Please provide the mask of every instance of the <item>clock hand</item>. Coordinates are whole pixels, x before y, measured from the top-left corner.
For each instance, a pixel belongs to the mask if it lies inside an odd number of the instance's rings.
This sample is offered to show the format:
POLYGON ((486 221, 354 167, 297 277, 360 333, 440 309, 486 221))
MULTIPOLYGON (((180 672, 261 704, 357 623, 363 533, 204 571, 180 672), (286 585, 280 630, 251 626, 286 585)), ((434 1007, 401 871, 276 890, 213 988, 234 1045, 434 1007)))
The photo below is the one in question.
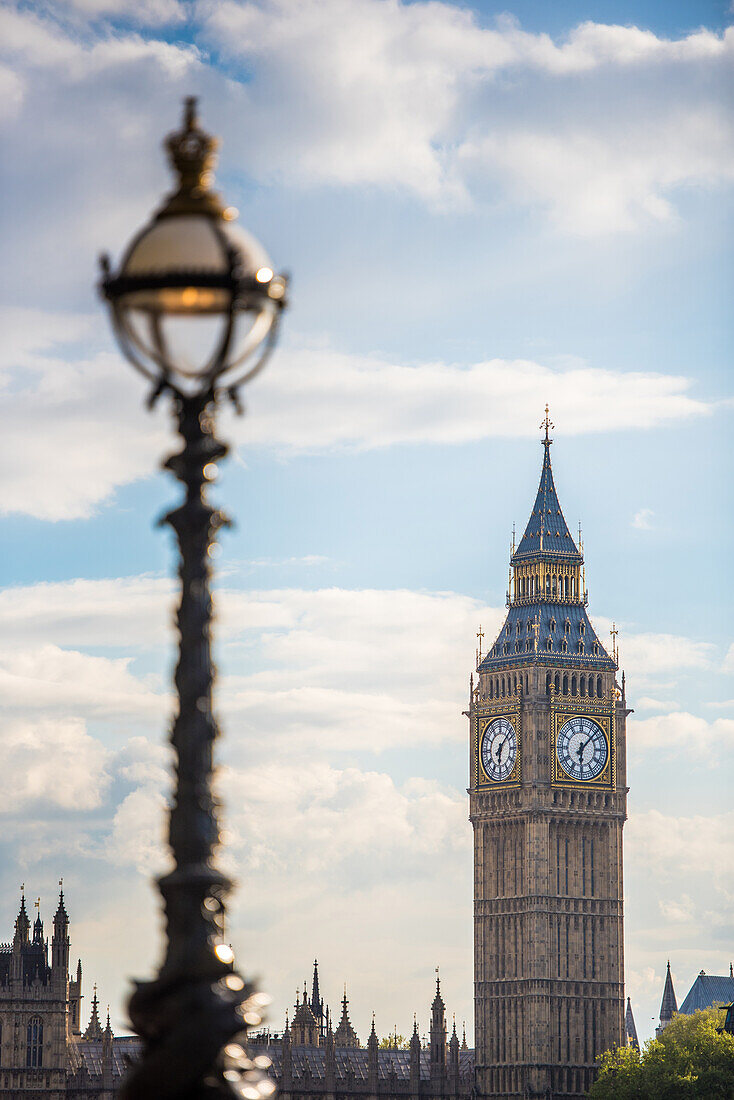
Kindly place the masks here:
POLYGON ((504 740, 498 744, 497 749, 497 763, 501 763, 502 750, 504 746, 505 742, 504 740))
POLYGON ((591 743, 592 738, 590 737, 581 745, 577 749, 577 755, 581 764, 583 764, 583 755, 587 746, 591 743))

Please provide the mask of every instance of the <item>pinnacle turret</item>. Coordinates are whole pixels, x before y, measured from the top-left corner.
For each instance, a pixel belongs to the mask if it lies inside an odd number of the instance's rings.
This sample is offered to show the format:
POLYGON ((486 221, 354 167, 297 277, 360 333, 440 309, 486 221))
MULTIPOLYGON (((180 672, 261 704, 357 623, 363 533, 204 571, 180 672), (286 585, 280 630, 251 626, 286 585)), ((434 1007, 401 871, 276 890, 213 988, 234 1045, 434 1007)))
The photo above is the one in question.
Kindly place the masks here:
POLYGON ((104 1032, 99 1017, 98 1008, 99 1004, 97 994, 97 987, 95 984, 91 1010, 91 1014, 89 1023, 83 1037, 84 1040, 98 1040, 103 1038, 104 1032))
POLYGON ((335 1044, 340 1047, 353 1048, 360 1048, 360 1041, 349 1019, 347 994, 345 983, 344 994, 342 1000, 342 1008, 341 1017, 334 1036, 335 1044))
POLYGON ((23 891, 18 915, 15 922, 15 927, 14 944, 23 945, 29 943, 30 925, 30 920, 27 913, 25 905, 25 896, 23 891))

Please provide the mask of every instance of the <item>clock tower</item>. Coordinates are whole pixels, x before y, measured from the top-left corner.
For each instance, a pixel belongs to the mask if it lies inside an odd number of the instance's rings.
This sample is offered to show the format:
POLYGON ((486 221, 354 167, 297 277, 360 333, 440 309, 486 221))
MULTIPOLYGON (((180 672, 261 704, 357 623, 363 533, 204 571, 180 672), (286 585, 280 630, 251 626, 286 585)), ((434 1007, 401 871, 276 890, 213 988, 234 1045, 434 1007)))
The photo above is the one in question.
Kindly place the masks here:
POLYGON ((543 462, 538 493, 523 537, 512 549, 508 613, 498 637, 485 656, 480 651, 470 699, 470 814, 474 835, 474 908, 476 1089, 481 1098, 567 1100, 584 1096, 595 1078, 595 1065, 602 1052, 624 1042, 622 829, 626 817, 625 698, 616 681, 617 653, 607 654, 588 619, 582 547, 573 540, 560 507, 551 467, 548 411, 546 407, 543 462))

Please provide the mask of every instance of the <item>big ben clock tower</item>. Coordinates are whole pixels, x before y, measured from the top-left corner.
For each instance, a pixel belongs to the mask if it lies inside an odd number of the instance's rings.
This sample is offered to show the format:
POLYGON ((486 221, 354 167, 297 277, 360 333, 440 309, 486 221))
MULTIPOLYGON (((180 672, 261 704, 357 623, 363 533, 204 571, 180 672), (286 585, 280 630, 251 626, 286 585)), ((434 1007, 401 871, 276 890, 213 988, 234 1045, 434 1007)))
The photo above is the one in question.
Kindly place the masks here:
POLYGON ((584 1096, 595 1078, 595 1061, 604 1051, 624 1042, 622 830, 626 815, 625 720, 629 712, 616 680, 617 661, 601 645, 587 616, 582 553, 568 530, 556 493, 551 465, 548 411, 546 407, 543 466, 537 496, 524 535, 512 554, 507 618, 494 644, 479 662, 470 700, 470 816, 474 832, 474 899, 476 1086, 480 1098, 567 1100, 584 1096))

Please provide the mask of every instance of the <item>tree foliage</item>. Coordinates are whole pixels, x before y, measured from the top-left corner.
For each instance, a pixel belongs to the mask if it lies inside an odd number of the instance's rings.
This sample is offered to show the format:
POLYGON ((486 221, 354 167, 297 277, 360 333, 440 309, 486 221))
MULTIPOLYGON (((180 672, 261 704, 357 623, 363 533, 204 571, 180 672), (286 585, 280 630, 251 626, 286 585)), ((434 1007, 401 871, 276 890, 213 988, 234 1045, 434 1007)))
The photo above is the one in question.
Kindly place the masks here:
POLYGON ((603 1055, 599 1077, 588 1094, 590 1100, 734 1100, 734 1035, 718 1032, 724 1020, 720 1009, 711 1008, 689 1015, 677 1015, 657 1039, 648 1040, 641 1053, 630 1047, 615 1049, 603 1055))
POLYGON ((406 1049, 409 1047, 409 1043, 405 1036, 395 1033, 394 1034, 384 1037, 379 1040, 379 1049, 406 1049))

